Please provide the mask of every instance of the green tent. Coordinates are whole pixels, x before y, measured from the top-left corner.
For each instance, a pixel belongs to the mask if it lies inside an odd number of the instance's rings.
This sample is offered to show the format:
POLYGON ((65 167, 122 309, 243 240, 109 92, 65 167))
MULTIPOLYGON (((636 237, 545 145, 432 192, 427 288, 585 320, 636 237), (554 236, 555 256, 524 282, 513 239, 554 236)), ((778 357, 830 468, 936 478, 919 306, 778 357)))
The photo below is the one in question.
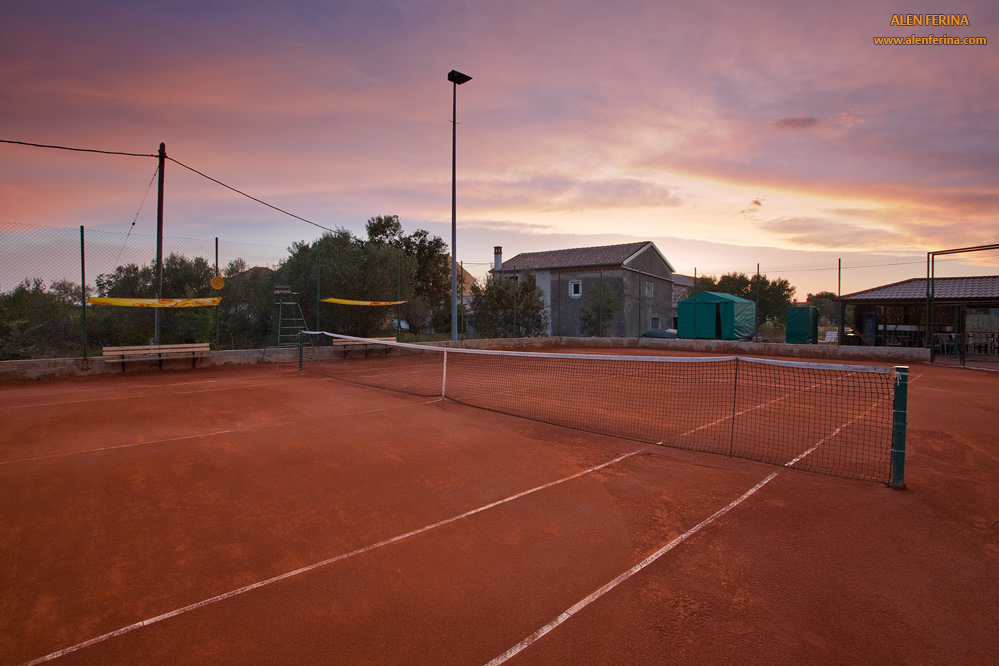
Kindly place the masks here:
POLYGON ((755 332, 756 305, 753 301, 729 294, 714 292, 702 292, 678 302, 678 338, 717 339, 734 340, 752 338, 755 332))

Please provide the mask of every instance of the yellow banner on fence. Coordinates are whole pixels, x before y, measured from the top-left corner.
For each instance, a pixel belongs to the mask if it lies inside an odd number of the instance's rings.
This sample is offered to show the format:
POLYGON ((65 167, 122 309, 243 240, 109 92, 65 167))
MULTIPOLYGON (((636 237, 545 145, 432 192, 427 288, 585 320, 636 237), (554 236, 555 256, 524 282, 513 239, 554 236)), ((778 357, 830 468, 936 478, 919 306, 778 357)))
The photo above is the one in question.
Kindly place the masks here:
POLYGON ((99 304, 123 307, 175 308, 204 307, 220 305, 221 297, 176 299, 117 298, 104 297, 88 297, 88 304, 99 304))
POLYGON ((391 302, 371 301, 364 301, 333 298, 320 299, 324 302, 338 304, 364 306, 388 306, 406 303, 408 301, 395 301, 391 302))

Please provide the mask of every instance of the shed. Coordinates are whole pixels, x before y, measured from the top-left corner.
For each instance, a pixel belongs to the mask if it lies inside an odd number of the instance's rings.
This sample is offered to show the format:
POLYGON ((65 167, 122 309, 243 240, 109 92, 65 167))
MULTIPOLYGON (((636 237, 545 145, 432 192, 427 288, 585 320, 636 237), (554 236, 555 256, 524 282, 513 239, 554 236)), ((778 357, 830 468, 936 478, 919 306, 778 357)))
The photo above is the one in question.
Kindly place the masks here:
POLYGON ((678 337, 683 338, 716 339, 733 340, 751 338, 755 332, 756 305, 753 301, 729 294, 716 292, 702 292, 678 302, 678 337))
POLYGON ((786 311, 786 343, 791 344, 818 344, 818 308, 810 306, 787 306, 786 311))

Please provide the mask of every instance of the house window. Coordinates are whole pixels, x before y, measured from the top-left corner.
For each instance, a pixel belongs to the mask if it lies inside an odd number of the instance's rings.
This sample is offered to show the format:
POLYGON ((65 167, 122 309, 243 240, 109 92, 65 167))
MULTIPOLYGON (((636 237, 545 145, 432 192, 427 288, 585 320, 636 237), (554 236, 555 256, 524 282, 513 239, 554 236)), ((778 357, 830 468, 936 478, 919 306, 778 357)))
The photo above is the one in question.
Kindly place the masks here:
POLYGON ((569 298, 580 298, 582 291, 582 284, 581 280, 570 280, 569 283, 569 298))
POLYGON ((654 330, 659 330, 660 328, 660 318, 658 317, 652 317, 651 320, 651 328, 654 330))
POLYGON ((654 297, 654 282, 650 281, 645 283, 645 293, 646 297, 654 297))

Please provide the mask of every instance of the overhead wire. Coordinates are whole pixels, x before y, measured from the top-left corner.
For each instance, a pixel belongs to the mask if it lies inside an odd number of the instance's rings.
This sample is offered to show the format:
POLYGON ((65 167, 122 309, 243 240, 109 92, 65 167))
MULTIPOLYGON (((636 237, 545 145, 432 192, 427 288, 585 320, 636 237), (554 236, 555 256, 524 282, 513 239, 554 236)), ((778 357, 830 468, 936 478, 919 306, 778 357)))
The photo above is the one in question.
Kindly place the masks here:
POLYGON ((331 232, 335 231, 334 230, 287 211, 264 201, 235 188, 200 171, 182 163, 172 157, 166 156, 168 160, 205 178, 234 192, 272 209, 316 227, 331 232))
POLYGON ((118 263, 132 231, 136 223, 138 216, 139 216, 153 184, 159 172, 159 167, 158 164, 143 197, 138 210, 131 224, 116 261, 116 265, 118 263))
POLYGON ((55 145, 26 142, 21 141, 0 139, 0 143, 5 143, 10 144, 70 151, 124 156, 141 157, 159 157, 155 154, 145 154, 103 150, 71 147, 55 145))
MULTIPOLYGON (((171 157, 165 156, 170 161, 240 195, 288 216, 299 220, 316 227, 330 232, 334 230, 278 207, 242 191, 206 174, 171 157)), ((71 147, 20 141, 0 139, 1 143, 70 151, 125 156, 158 158, 159 154, 145 154, 71 147)))

